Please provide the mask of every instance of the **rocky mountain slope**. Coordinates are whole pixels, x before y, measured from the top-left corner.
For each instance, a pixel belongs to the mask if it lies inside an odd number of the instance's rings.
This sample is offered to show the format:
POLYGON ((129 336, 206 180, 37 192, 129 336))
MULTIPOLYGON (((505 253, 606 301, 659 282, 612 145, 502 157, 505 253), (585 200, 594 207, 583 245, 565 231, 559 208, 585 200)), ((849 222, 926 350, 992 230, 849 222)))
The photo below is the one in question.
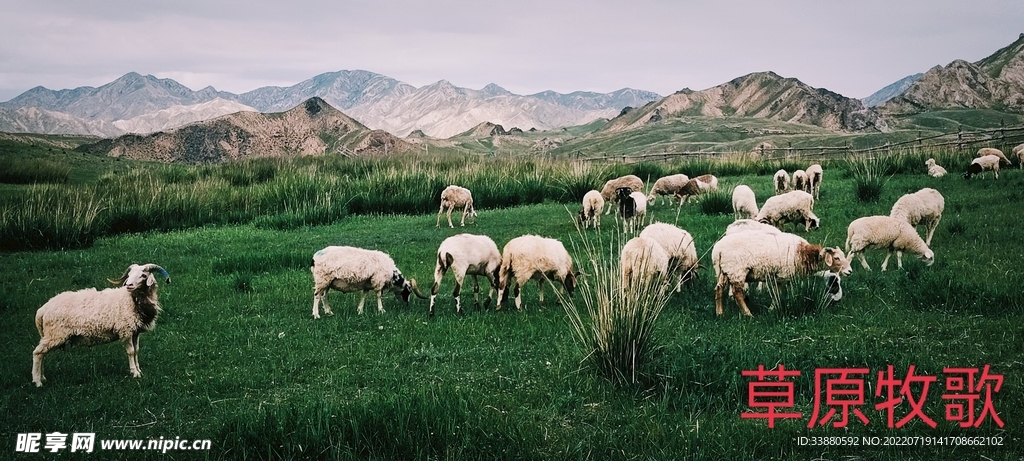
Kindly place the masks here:
POLYGON ((887 86, 867 97, 862 98, 862 102, 868 107, 875 107, 903 93, 914 83, 924 75, 923 73, 919 73, 905 77, 887 86))

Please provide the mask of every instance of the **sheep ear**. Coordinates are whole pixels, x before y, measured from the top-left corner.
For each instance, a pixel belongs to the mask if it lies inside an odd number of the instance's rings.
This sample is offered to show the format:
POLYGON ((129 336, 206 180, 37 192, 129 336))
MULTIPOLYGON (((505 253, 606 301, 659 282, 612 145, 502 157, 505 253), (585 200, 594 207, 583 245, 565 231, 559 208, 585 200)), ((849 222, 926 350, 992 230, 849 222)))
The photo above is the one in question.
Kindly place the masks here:
POLYGON ((823 249, 824 253, 824 257, 825 265, 830 267, 833 265, 834 261, 834 250, 830 248, 823 249))

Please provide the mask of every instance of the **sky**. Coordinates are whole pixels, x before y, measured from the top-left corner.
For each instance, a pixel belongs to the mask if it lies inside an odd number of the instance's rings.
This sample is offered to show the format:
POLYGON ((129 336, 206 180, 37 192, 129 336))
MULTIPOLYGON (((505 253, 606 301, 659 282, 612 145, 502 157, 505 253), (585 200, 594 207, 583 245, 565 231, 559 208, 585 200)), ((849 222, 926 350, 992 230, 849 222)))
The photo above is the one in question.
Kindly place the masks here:
POLYGON ((419 87, 446 79, 456 86, 479 89, 492 82, 514 93, 593 91, 604 93, 627 87, 667 95, 684 88, 704 90, 753 72, 769 71, 854 98, 862 98, 904 77, 959 59, 975 62, 1016 40, 1024 30, 1024 5, 1019 0, 815 1, 732 0, 710 1, 665 0, 591 1, 519 0, 513 2, 384 0, 180 0, 170 1, 132 0, 0 0, 0 101, 6 101, 37 85, 56 90, 106 84, 129 72, 173 79, 195 91, 208 86, 238 94, 265 86, 290 86, 325 72, 365 69, 419 87))

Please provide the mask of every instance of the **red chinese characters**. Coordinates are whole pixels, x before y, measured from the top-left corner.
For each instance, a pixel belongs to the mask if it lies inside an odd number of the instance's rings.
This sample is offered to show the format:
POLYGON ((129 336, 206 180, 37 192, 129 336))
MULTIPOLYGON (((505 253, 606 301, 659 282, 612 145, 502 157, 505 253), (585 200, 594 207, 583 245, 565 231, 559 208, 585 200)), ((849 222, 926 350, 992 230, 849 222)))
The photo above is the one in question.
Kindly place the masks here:
POLYGON ((759 381, 748 383, 748 405, 753 408, 767 408, 766 412, 741 413, 741 418, 764 418, 768 420, 768 428, 774 428, 776 418, 800 418, 803 414, 792 412, 778 412, 777 408, 793 408, 795 404, 795 391, 793 382, 784 380, 801 375, 799 371, 786 371, 784 365, 779 365, 778 370, 765 370, 763 365, 759 365, 758 370, 754 371, 742 371, 742 376, 755 376, 759 381), (775 381, 766 381, 770 376, 775 381))

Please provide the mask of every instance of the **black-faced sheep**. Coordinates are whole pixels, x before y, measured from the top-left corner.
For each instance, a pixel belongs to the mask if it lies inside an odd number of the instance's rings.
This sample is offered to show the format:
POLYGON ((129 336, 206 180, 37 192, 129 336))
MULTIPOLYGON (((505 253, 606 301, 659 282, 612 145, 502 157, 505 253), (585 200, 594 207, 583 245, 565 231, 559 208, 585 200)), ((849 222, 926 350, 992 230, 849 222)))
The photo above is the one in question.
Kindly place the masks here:
POLYGON ((732 204, 734 212, 734 219, 750 219, 758 215, 758 209, 756 201, 756 197, 753 191, 749 186, 743 185, 739 185, 734 188, 732 195, 732 204))
POLYGON ((503 247, 498 292, 499 306, 495 309, 500 311, 500 304, 507 300, 510 284, 514 293, 516 309, 521 309, 521 286, 532 279, 538 282, 540 303, 544 303, 544 279, 560 281, 568 294, 572 296, 576 283, 576 275, 573 271, 572 259, 562 243, 558 240, 531 235, 524 235, 511 240, 503 247))
POLYGON ((617 199, 619 210, 619 215, 623 218, 624 233, 631 233, 635 232, 638 223, 642 223, 646 215, 646 197, 643 193, 632 191, 628 188, 624 187, 617 190, 617 199))
POLYGON ((450 185, 441 192, 441 203, 437 219, 436 227, 439 227, 441 215, 447 210, 447 218, 450 228, 454 227, 451 219, 451 215, 454 210, 460 208, 462 209, 462 214, 460 226, 464 226, 467 215, 475 219, 477 215, 473 207, 473 200, 470 190, 456 185, 450 185))
POLYGON ((585 230, 591 223, 594 229, 598 229, 600 225, 600 218, 605 202, 599 191, 591 190, 584 195, 582 202, 582 209, 578 215, 578 219, 582 224, 585 230))
POLYGON ((782 229, 786 222, 791 222, 795 225, 804 224, 806 232, 813 228, 820 228, 820 219, 813 213, 814 199, 811 194, 802 190, 795 190, 768 198, 754 219, 764 223, 772 225, 782 229))
POLYGON ((871 271, 864 256, 864 251, 868 249, 887 249, 887 255, 882 264, 882 271, 886 270, 888 261, 891 255, 895 251, 897 255, 898 268, 902 268, 902 253, 907 252, 921 256, 929 267, 934 261, 934 254, 912 226, 905 220, 888 216, 871 216, 855 219, 848 227, 848 236, 846 242, 846 250, 851 260, 857 254, 864 269, 871 271))
POLYGON ((456 301, 456 314, 462 313, 461 306, 461 289, 465 278, 468 274, 473 277, 474 298, 475 305, 479 305, 478 295, 479 289, 477 277, 484 276, 488 282, 488 294, 483 308, 489 307, 493 290, 497 288, 501 257, 495 242, 487 236, 467 234, 460 234, 445 239, 438 248, 437 255, 437 261, 434 274, 434 283, 431 289, 429 315, 433 317, 435 300, 442 278, 449 269, 453 270, 456 284, 453 295, 456 301))
POLYGON ((941 177, 947 174, 947 170, 941 166, 936 164, 936 162, 933 158, 929 158, 925 163, 927 170, 927 174, 932 177, 936 178, 941 177))
POLYGON ((890 213, 891 217, 905 220, 913 227, 923 224, 927 227, 925 242, 929 246, 935 230, 940 222, 944 208, 944 198, 936 189, 925 188, 913 193, 904 195, 894 203, 890 213))
POLYGON ((345 293, 360 291, 362 295, 357 308, 358 314, 363 314, 363 308, 366 296, 371 291, 376 293, 378 312, 383 314, 382 297, 385 291, 394 292, 397 298, 407 303, 411 293, 422 299, 428 299, 417 288, 415 280, 405 278, 396 266, 392 258, 383 252, 346 246, 329 246, 315 253, 310 264, 314 282, 314 298, 312 312, 313 317, 319 319, 319 302, 323 302, 324 311, 328 316, 333 314, 326 300, 326 295, 331 289, 345 293))
POLYGON ((669 259, 669 273, 677 275, 676 292, 680 291, 682 284, 696 277, 698 266, 698 257, 692 236, 686 231, 670 224, 662 223, 652 223, 643 229, 639 236, 656 241, 667 252, 669 259))
POLYGON ((774 174, 773 179, 773 184, 774 190, 776 195, 783 193, 789 190, 790 176, 784 169, 780 169, 774 174))
POLYGON ((820 197, 820 188, 823 177, 823 170, 820 164, 813 164, 806 169, 807 180, 807 192, 811 193, 816 200, 820 197))
POLYGON ((138 362, 139 338, 141 334, 154 328, 161 309, 157 297, 157 282, 154 273, 163 277, 170 283, 169 275, 163 268, 154 264, 137 265, 132 263, 119 280, 109 280, 118 287, 98 291, 93 288, 57 294, 36 311, 35 324, 42 339, 33 352, 32 378, 36 386, 42 386, 44 380, 42 360, 45 354, 54 348, 66 343, 90 346, 121 340, 127 352, 130 373, 137 378, 142 376, 138 362))
POLYGON ((666 196, 670 202, 672 198, 690 180, 686 174, 675 174, 668 176, 662 177, 657 180, 653 186, 650 193, 647 198, 649 205, 655 205, 659 196, 666 196))
POLYGON ((978 158, 975 158, 969 166, 966 173, 962 176, 966 179, 971 179, 972 176, 978 174, 983 174, 984 171, 993 171, 995 180, 999 178, 998 174, 1000 161, 1000 157, 993 155, 989 155, 978 158))
POLYGON ((624 187, 630 188, 632 192, 643 191, 643 183, 641 179, 634 175, 627 175, 607 181, 601 190, 602 197, 609 206, 605 214, 609 214, 613 208, 612 204, 616 202, 617 194, 617 189, 624 187))

